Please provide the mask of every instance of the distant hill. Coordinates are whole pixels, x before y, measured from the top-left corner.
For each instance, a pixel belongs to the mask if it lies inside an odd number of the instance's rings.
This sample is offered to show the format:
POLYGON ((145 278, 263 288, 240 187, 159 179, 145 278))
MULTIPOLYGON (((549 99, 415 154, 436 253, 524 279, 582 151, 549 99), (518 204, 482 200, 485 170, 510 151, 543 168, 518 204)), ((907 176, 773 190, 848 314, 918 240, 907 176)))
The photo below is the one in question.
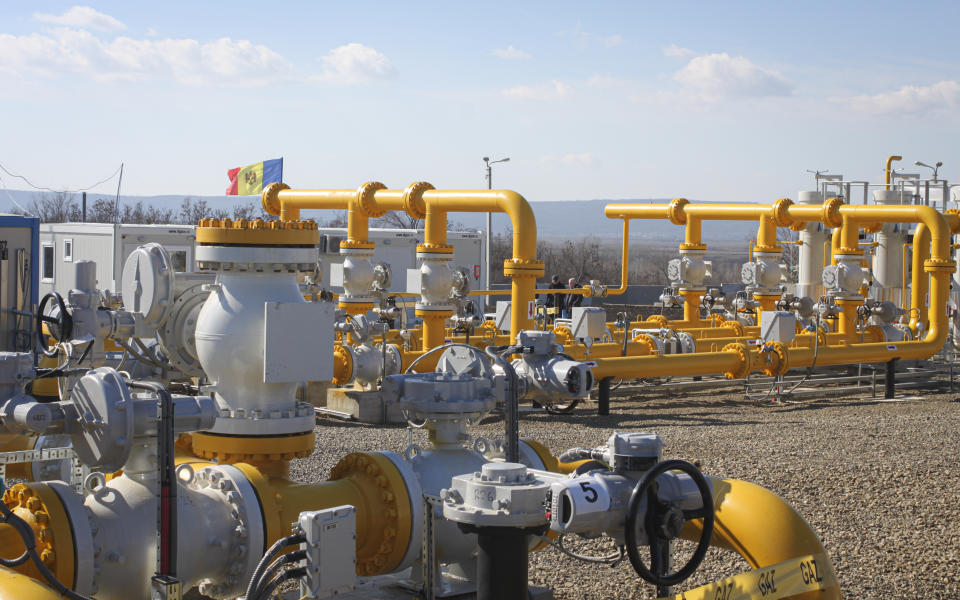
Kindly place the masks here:
MULTIPOLYGON (((532 205, 536 216, 539 236, 545 239, 591 236, 617 241, 622 231, 622 221, 605 218, 603 210, 607 204, 628 202, 645 203, 666 203, 671 199, 596 199, 590 200, 533 202, 532 205)), ((210 207, 230 208, 259 202, 259 198, 254 196, 219 196, 175 195, 142 196, 120 195, 121 205, 138 203, 165 208, 178 208, 185 197, 206 201, 210 207)), ((703 227, 703 238, 720 242, 742 242, 750 239, 756 234, 756 225, 745 222, 706 222, 703 227)), ((631 238, 654 241, 678 241, 682 239, 683 229, 661 220, 633 220, 631 224, 631 238)), ((41 197, 45 192, 15 190, 0 190, 0 207, 11 213, 15 207, 14 202, 29 210, 35 198, 41 197)), ((451 220, 459 223, 466 228, 479 230, 485 228, 485 215, 481 213, 456 213, 451 215, 451 220)), ((494 232, 502 232, 510 227, 509 219, 504 215, 496 213, 493 217, 494 232)), ((330 219, 330 213, 323 211, 304 211, 302 216, 323 222, 330 219)), ((88 195, 88 207, 98 199, 113 199, 112 194, 92 194, 88 195)), ((75 196, 79 204, 80 194, 75 196)))

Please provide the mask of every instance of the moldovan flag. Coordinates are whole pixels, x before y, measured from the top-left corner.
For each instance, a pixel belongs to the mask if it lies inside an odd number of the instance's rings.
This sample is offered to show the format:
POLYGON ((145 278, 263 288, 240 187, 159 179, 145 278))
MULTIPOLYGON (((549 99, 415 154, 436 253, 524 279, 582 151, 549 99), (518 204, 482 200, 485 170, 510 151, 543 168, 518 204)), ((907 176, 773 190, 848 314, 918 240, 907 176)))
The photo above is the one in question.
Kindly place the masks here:
POLYGON ((283 159, 279 158, 260 162, 252 165, 231 169, 227 172, 231 183, 226 190, 226 195, 257 195, 261 194, 263 187, 271 183, 278 183, 282 181, 283 159))

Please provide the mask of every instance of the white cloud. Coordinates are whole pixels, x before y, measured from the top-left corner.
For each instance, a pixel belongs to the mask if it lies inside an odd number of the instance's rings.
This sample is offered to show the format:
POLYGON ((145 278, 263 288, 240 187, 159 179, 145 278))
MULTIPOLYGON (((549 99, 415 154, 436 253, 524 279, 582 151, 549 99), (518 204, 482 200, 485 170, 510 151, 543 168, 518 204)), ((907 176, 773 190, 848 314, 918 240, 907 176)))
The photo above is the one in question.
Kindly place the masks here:
POLYGON ((844 103, 853 110, 878 114, 903 114, 916 115, 948 109, 956 109, 960 104, 960 83, 952 80, 944 80, 928 86, 918 86, 908 85, 902 86, 899 90, 871 95, 861 95, 845 98, 832 98, 831 100, 844 103))
POLYGON ((289 62, 270 48, 244 40, 220 39, 205 43, 190 39, 135 39, 121 36, 107 42, 85 30, 58 28, 49 34, 33 34, 22 36, 0 34, 0 70, 23 76, 38 75, 48 77, 79 75, 98 81, 138 81, 168 77, 177 82, 191 85, 222 84, 245 86, 261 85, 289 77, 292 68, 289 62))
POLYGON ((561 155, 545 155, 540 157, 540 162, 547 165, 556 164, 566 166, 589 166, 593 164, 594 158, 591 153, 568 153, 561 155))
POLYGON ((160 34, 152 27, 147 29, 146 35, 150 37, 156 37, 160 34))
POLYGON ((374 49, 359 43, 353 42, 333 49, 321 59, 326 70, 316 79, 324 82, 341 85, 351 85, 371 82, 391 76, 395 73, 395 68, 389 59, 383 54, 374 49))
POLYGON ((761 67, 742 56, 732 57, 725 53, 715 53, 692 58, 686 66, 674 75, 675 80, 699 91, 703 99, 712 100, 724 97, 743 96, 782 96, 789 95, 793 88, 792 84, 778 71, 761 67))
POLYGON ((73 6, 63 14, 59 15, 35 13, 34 18, 39 21, 62 26, 96 30, 106 32, 121 31, 127 29, 125 25, 114 17, 107 15, 87 6, 73 6))
POLYGON ((601 41, 607 48, 621 45, 624 41, 620 34, 612 34, 614 35, 607 36, 600 38, 601 41))
POLYGON ((557 35, 571 39, 577 47, 582 48, 598 43, 609 48, 623 44, 624 40, 620 34, 613 34, 604 36, 585 31, 582 27, 582 24, 578 22, 572 30, 559 31, 557 35))
POLYGON ((499 58, 511 60, 522 60, 531 58, 530 54, 514 47, 513 45, 509 45, 507 48, 501 49, 494 49, 492 53, 495 56, 499 58))
POLYGON ((558 80, 553 80, 550 85, 532 86, 521 85, 502 90, 501 94, 511 99, 522 100, 550 100, 567 96, 573 91, 570 85, 558 80))
POLYGON ((663 54, 668 57, 682 59, 689 59, 697 55, 696 51, 686 48, 680 47, 675 44, 672 44, 663 48, 663 54))

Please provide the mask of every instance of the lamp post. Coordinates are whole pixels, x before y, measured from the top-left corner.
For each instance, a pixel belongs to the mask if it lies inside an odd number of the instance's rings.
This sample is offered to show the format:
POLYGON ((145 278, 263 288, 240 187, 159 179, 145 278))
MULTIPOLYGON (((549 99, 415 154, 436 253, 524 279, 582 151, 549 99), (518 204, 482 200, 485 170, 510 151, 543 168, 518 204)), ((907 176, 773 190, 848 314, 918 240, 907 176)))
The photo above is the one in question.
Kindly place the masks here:
MULTIPOLYGON (((485 279, 486 289, 491 289, 491 241, 492 219, 492 213, 487 211, 486 216, 485 247, 485 279)), ((501 159, 491 161, 488 157, 482 157, 486 167, 486 177, 488 185, 488 189, 492 189, 492 164, 507 162, 511 159, 508 157, 501 159)), ((487 301, 488 303, 490 298, 488 295, 487 301)))

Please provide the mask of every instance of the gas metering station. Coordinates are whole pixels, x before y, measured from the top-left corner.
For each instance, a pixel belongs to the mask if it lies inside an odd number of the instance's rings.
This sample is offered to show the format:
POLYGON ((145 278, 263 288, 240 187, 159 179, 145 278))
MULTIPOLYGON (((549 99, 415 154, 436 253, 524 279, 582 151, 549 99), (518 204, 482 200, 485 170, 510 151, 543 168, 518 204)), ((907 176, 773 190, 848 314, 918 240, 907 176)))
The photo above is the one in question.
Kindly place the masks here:
POLYGON ((542 442, 519 436, 518 405, 533 401, 561 413, 599 388, 601 411, 608 405, 611 379, 672 376, 779 377, 793 369, 928 358, 942 350, 952 329, 950 287, 957 274, 952 248, 960 217, 946 206, 950 186, 937 179, 943 209, 931 202, 931 183, 892 178, 890 157, 884 184, 829 180, 817 189, 765 204, 700 204, 680 198, 664 204, 609 204, 605 216, 622 221, 622 279, 617 286, 594 281, 576 290, 538 290, 537 228, 531 206, 510 190, 438 190, 421 181, 400 190, 369 182, 353 190, 296 190, 274 183, 263 192, 263 206, 276 220, 200 220, 193 253, 198 272, 177 274, 163 246, 144 244, 125 261, 120 294, 98 289, 94 262, 76 261, 76 287, 67 294, 47 293, 36 314, 38 353, 0 353, 2 449, 19 457, 6 474, 21 481, 5 490, 0 508, 0 599, 175 600, 194 592, 213 599, 474 597, 484 600, 552 597, 550 590, 528 587, 528 554, 560 550, 568 559, 610 564, 626 561, 665 597, 697 570, 711 545, 739 553, 754 569, 677 596, 685 598, 840 598, 834 565, 806 520, 776 494, 754 484, 703 472, 691 462, 663 459, 664 440, 652 432, 611 432, 606 445, 552 454, 542 442), (289 462, 315 451, 316 410, 299 392, 307 382, 333 382, 331 392, 365 393, 429 432, 429 445, 345 454, 322 484, 292 481, 289 462), (683 307, 683 319, 609 320, 601 307, 583 307, 548 327, 529 308, 537 293, 575 293, 604 299, 627 290, 630 220, 660 219, 685 230, 661 302, 683 307), (503 212, 513 227, 512 254, 502 265, 512 287, 495 320, 485 320, 473 300, 494 292, 472 289, 465 274, 452 266, 446 217, 456 212, 503 212), (417 248, 420 278, 410 293, 388 293, 389 267, 374 263, 368 220, 398 210, 425 221, 424 240, 417 248), (711 266, 701 224, 713 220, 755 221, 758 231, 741 274, 747 291, 730 298, 707 286, 711 266), (348 232, 341 244, 343 292, 333 297, 310 282, 317 263, 318 227, 299 215, 303 209, 347 210, 348 232), (608 556, 583 556, 562 545, 569 536, 609 539, 616 551, 608 556), (393 328, 398 310, 391 296, 410 296, 423 326, 393 328), (470 432, 480 419, 494 411, 504 414, 503 438, 488 440, 470 432), (786 242, 799 245, 796 281, 781 259, 786 242), (670 558, 673 542, 683 538, 696 548, 680 565, 670 558), (799 232, 798 241, 778 240, 778 227, 799 232))

